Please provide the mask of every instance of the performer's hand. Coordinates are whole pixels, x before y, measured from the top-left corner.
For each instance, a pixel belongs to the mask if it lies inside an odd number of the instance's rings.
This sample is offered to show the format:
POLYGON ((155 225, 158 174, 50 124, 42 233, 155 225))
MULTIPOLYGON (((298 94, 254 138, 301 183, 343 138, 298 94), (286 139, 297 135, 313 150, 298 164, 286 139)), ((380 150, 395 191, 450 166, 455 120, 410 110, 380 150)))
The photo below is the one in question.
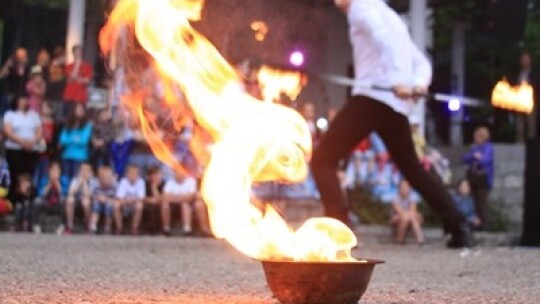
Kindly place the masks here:
POLYGON ((412 100, 413 95, 413 91, 409 86, 401 85, 397 85, 393 87, 393 91, 396 97, 397 97, 404 100, 412 100))
POLYGON ((413 90, 414 91, 413 93, 416 98, 419 98, 427 96, 429 92, 428 88, 425 86, 415 86, 413 90))

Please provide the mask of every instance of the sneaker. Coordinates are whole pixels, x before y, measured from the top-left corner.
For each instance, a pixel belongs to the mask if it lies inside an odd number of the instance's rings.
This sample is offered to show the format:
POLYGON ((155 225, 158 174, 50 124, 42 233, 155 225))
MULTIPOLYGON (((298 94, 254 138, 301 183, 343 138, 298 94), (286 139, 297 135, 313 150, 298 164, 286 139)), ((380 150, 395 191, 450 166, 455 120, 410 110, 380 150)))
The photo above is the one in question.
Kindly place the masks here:
POLYGON ((34 234, 39 235, 42 233, 42 230, 40 225, 35 225, 34 224, 33 229, 34 234))
POLYGON ((63 234, 65 230, 65 226, 63 224, 59 224, 59 225, 56 230, 56 234, 58 235, 62 235, 63 234))
POLYGON ((474 247, 474 241, 472 235, 471 227, 466 223, 462 223, 452 232, 450 240, 447 243, 447 247, 453 249, 470 248, 474 247))
POLYGON ((72 233, 72 229, 68 228, 66 228, 65 230, 64 228, 63 235, 72 235, 73 231, 72 233))
POLYGON ((169 229, 163 229, 162 232, 163 235, 167 237, 170 237, 171 235, 171 230, 169 229))
POLYGON ((193 231, 189 229, 185 229, 182 231, 182 235, 185 236, 193 236, 193 231))
POLYGON ((139 231, 138 228, 132 228, 131 231, 131 235, 133 236, 137 236, 139 235, 139 231))

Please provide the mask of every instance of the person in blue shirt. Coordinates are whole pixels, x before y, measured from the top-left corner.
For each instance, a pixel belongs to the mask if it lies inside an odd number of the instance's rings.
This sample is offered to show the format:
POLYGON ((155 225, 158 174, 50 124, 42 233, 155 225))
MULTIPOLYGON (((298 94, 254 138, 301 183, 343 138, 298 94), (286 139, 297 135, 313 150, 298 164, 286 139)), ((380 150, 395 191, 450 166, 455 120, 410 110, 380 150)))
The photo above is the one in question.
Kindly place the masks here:
POLYGON ((81 164, 89 160, 89 151, 92 134, 92 125, 87 118, 85 106, 81 104, 77 104, 74 108, 72 112, 60 134, 59 144, 62 150, 62 172, 69 183, 78 172, 81 164))
POLYGON ((489 192, 493 185, 494 173, 494 151, 492 143, 490 141, 490 133, 488 127, 482 126, 475 130, 474 135, 474 143, 468 152, 464 156, 464 162, 468 165, 467 174, 467 178, 471 187, 471 192, 474 202, 475 210, 481 222, 479 229, 481 230, 485 229, 488 221, 487 214, 487 203, 489 192))
POLYGON ((459 212, 465 217, 467 221, 473 228, 477 228, 481 225, 481 221, 475 212, 475 208, 473 198, 471 195, 471 190, 470 185, 467 179, 462 179, 457 186, 457 191, 453 194, 453 198, 456 206, 459 212))

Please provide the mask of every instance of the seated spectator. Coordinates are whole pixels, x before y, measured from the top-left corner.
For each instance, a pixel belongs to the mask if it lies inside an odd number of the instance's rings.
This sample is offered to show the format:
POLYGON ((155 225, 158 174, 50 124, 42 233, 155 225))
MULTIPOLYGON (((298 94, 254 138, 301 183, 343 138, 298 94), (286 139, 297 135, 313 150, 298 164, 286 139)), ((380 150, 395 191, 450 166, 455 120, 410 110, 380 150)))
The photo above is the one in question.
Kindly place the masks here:
POLYGON ((64 194, 65 189, 61 182, 61 171, 60 164, 56 162, 52 162, 49 167, 48 175, 42 182, 43 186, 39 188, 36 203, 34 207, 33 228, 34 233, 39 234, 42 232, 41 225, 41 218, 43 214, 60 217, 61 221, 56 230, 57 235, 63 234, 64 228, 63 222, 64 216, 64 194))
POLYGON ((114 139, 110 147, 110 152, 112 157, 112 161, 114 166, 114 170, 117 176, 123 176, 126 167, 128 163, 128 159, 134 142, 130 130, 126 127, 122 121, 116 121, 114 128, 114 139))
POLYGON ((147 170, 146 191, 146 197, 144 201, 144 213, 145 213, 143 217, 148 224, 149 225, 144 225, 148 227, 153 231, 157 231, 161 230, 164 235, 170 236, 170 228, 167 232, 162 226, 157 227, 157 223, 161 222, 160 216, 161 208, 161 204, 163 200, 163 191, 165 183, 164 184, 162 173, 160 167, 152 167, 147 170))
POLYGON ((422 216, 418 213, 417 208, 418 200, 414 198, 410 185, 406 180, 401 180, 399 187, 399 193, 393 204, 393 214, 391 218, 391 223, 396 229, 395 239, 397 243, 404 244, 407 230, 409 226, 412 227, 414 233, 418 244, 421 245, 424 243, 424 238, 421 226, 422 222, 422 216))
POLYGON ((12 201, 15 206, 15 226, 16 231, 30 232, 35 197, 35 192, 32 186, 31 175, 24 173, 19 175, 17 179, 16 190, 12 197, 12 201))
POLYGON ((91 212, 93 172, 91 166, 87 163, 83 163, 80 168, 77 176, 72 180, 70 184, 66 202, 66 222, 67 226, 65 232, 67 234, 72 234, 74 224, 75 208, 79 203, 84 212, 84 217, 85 229, 89 228, 92 213, 91 212))
POLYGON ((121 179, 117 189, 116 199, 114 211, 116 230, 117 234, 121 234, 123 231, 123 217, 132 216, 132 220, 131 235, 138 235, 139 231, 139 227, 141 222, 143 209, 143 203, 146 196, 145 183, 139 174, 139 169, 133 165, 129 165, 126 170, 125 177, 121 179))
POLYGON ((41 107, 41 104, 46 93, 47 84, 43 74, 43 70, 41 66, 37 66, 32 67, 30 75, 30 79, 26 85, 26 89, 29 96, 29 105, 32 110, 39 112, 41 107))
POLYGON ((42 148, 39 157, 38 163, 34 173, 33 180, 34 185, 38 185, 46 176, 50 165, 50 162, 54 155, 55 143, 54 144, 56 126, 53 117, 53 110, 48 102, 42 102, 40 112, 41 116, 42 142, 41 140, 42 148))
POLYGON ((159 161, 152 152, 150 147, 141 131, 137 129, 132 129, 133 139, 133 144, 131 148, 130 154, 128 158, 128 163, 136 165, 143 176, 148 168, 160 165, 159 161))
POLYGON ((105 215, 105 222, 104 233, 110 235, 113 218, 113 212, 116 201, 116 197, 117 187, 113 171, 110 167, 104 166, 98 169, 98 182, 92 192, 92 197, 93 201, 92 208, 93 213, 92 214, 89 230, 91 233, 96 234, 99 221, 101 215, 105 215))
POLYGON ((167 181, 164 187, 163 194, 162 212, 163 230, 165 234, 170 233, 171 229, 170 220, 170 204, 180 204, 181 208, 183 231, 183 235, 193 235, 192 222, 192 209, 195 210, 203 235, 210 235, 210 231, 208 224, 206 207, 198 195, 197 186, 197 182, 195 178, 185 175, 181 172, 177 171, 174 178, 167 181))
POLYGON ((346 168, 344 177, 342 187, 350 191, 357 189, 362 188, 365 182, 363 179, 362 172, 365 166, 360 152, 355 151, 351 157, 349 162, 346 168))
POLYGON ((471 194, 471 190, 469 182, 467 179, 462 179, 458 184, 457 192, 453 194, 454 201, 459 212, 464 216, 471 227, 476 228, 481 227, 481 221, 477 215, 475 211, 474 201, 471 194))
POLYGON ((99 110, 99 112, 95 121, 92 135, 90 157, 90 161, 93 169, 95 170, 102 166, 110 166, 111 162, 110 145, 114 138, 114 132, 112 131, 114 128, 110 111, 106 109, 99 110))
POLYGON ((88 122, 85 106, 81 104, 75 105, 71 114, 65 126, 61 132, 59 143, 62 149, 62 173, 70 182, 79 170, 79 166, 84 162, 87 162, 89 158, 89 148, 92 132, 92 124, 88 122))

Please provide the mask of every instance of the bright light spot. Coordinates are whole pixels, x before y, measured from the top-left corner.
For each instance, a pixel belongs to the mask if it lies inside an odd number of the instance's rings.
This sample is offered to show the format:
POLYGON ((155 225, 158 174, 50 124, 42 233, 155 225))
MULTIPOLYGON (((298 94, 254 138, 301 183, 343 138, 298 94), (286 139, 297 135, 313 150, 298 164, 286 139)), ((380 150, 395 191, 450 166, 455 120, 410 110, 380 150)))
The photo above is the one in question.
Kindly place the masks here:
POLYGON ((320 118, 316 121, 316 125, 319 130, 326 131, 328 128, 329 124, 327 119, 325 118, 320 118))
POLYGON ((297 67, 299 67, 303 65, 305 61, 305 57, 303 53, 299 51, 295 51, 290 55, 289 60, 291 64, 297 67))
POLYGON ((461 102, 460 100, 456 98, 452 98, 448 103, 448 109, 453 112, 456 112, 461 110, 461 102))

